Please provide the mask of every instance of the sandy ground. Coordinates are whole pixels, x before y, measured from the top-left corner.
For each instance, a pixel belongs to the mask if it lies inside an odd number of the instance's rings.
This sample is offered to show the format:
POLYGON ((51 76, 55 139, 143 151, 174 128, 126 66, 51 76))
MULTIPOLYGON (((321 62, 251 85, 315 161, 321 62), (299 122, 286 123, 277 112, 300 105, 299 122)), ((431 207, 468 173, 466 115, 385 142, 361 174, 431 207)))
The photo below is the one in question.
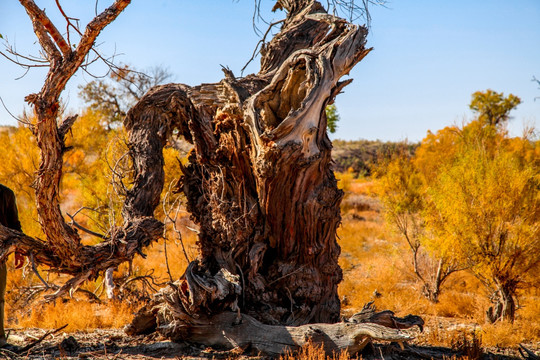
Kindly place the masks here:
MULTIPOLYGON (((107 330, 96 330, 89 332, 80 332, 68 334, 60 332, 48 335, 45 339, 28 350, 17 354, 7 349, 0 349, 0 358, 17 359, 269 359, 271 358, 252 353, 249 349, 244 349, 242 354, 234 351, 220 351, 196 345, 183 343, 173 343, 156 334, 145 336, 126 336, 121 329, 109 329, 107 330)), ((447 359, 456 358, 463 355, 449 348, 425 346, 410 344, 401 349, 397 344, 375 344, 365 349, 361 355, 363 359, 447 359)), ((48 331, 41 329, 12 330, 9 337, 10 344, 23 347, 34 343, 48 331)), ((490 351, 481 358, 486 359, 524 359, 514 350, 508 349, 504 350, 488 349, 490 351)))

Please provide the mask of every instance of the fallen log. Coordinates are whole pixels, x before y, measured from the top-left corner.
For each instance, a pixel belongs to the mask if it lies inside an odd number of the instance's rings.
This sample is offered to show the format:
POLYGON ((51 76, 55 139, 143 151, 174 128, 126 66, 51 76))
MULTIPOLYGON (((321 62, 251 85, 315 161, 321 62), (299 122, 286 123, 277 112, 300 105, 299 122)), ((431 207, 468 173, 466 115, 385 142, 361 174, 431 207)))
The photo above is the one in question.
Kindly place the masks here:
POLYGON ((309 342, 320 345, 327 355, 345 350, 352 354, 359 352, 372 341, 390 341, 402 343, 414 337, 399 330, 417 326, 422 330, 424 322, 419 316, 409 315, 403 318, 397 317, 389 310, 377 312, 373 303, 366 304, 360 313, 337 323, 316 323, 297 326, 275 325, 264 324, 248 314, 240 313, 235 297, 239 291, 237 278, 222 270, 216 277, 204 277, 195 273, 193 262, 186 271, 185 279, 176 282, 158 292, 151 301, 140 310, 132 322, 125 330, 128 335, 148 334, 156 331, 173 341, 180 342, 184 341, 222 349, 244 349, 249 348, 268 355, 277 355, 297 350, 309 342), (220 305, 228 303, 226 308, 214 308, 216 312, 203 315, 200 310, 202 303, 208 309, 217 300, 220 305))
MULTIPOLYGON (((322 345, 323 350, 328 354, 336 353, 345 350, 352 354, 359 352, 373 340, 383 341, 402 342, 413 339, 413 336, 396 329, 373 323, 342 322, 331 324, 320 323, 297 326, 267 325, 260 322, 248 315, 231 312, 224 312, 211 317, 202 317, 192 320, 189 325, 181 324, 185 327, 181 333, 187 336, 172 338, 176 341, 186 341, 212 347, 229 349, 240 348, 251 348, 259 352, 270 355, 279 355, 291 350, 298 350, 309 342, 322 345)), ((157 324, 157 331, 167 333, 168 335, 175 332, 169 323, 162 328, 157 324)), ((136 330, 130 325, 126 330, 130 335, 137 334, 136 330)))

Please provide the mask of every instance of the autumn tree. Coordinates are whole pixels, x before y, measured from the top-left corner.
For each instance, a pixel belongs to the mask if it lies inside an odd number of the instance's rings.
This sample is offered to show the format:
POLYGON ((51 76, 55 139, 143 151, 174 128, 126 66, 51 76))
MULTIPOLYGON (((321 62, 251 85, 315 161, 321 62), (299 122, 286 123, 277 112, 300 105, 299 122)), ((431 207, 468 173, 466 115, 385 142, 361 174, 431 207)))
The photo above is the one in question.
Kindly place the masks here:
POLYGON ((471 110, 477 113, 477 119, 481 122, 494 126, 505 124, 510 118, 509 115, 511 110, 521 103, 521 99, 511 93, 505 98, 503 93, 499 93, 489 89, 483 92, 480 91, 473 93, 471 102, 469 106, 471 110))
POLYGON ((491 294, 494 305, 488 312, 488 320, 493 321, 504 319, 513 321, 515 315, 517 290, 521 287, 525 287, 531 274, 539 270, 540 230, 537 225, 540 219, 539 174, 538 143, 526 138, 510 138, 505 128, 511 111, 521 101, 517 97, 488 90, 474 93, 470 107, 478 113, 478 117, 463 127, 451 126, 426 137, 413 159, 400 158, 391 162, 386 175, 382 180, 383 196, 390 218, 407 240, 413 250, 423 244, 442 259, 450 257, 464 267, 468 268, 483 282, 491 294))
POLYGON ((377 179, 377 191, 383 203, 387 220, 405 240, 412 254, 412 269, 416 277, 422 284, 421 292, 428 299, 434 303, 438 302, 443 285, 451 274, 462 269, 450 252, 433 251, 433 234, 427 229, 424 217, 428 201, 426 192, 431 184, 432 177, 422 172, 410 154, 398 149, 390 159, 382 161, 375 168, 375 175, 377 179))
POLYGON ((537 255, 540 250, 540 230, 537 225, 540 219, 539 177, 540 173, 534 142, 527 138, 510 138, 503 126, 509 118, 509 112, 521 101, 513 95, 505 96, 488 91, 481 97, 476 92, 470 107, 476 102, 481 109, 498 109, 497 121, 486 120, 486 113, 495 114, 494 110, 479 114, 478 119, 459 130, 459 140, 452 163, 442 167, 438 177, 439 181, 428 191, 432 204, 428 216, 429 225, 443 240, 441 247, 454 250, 456 254, 492 292, 494 305, 487 313, 489 321, 506 320, 514 321, 517 290, 526 285, 525 279, 531 274, 539 270, 540 259, 537 255), (480 97, 488 104, 477 103, 480 97))
POLYGON ((17 200, 19 215, 22 227, 26 233, 32 236, 41 237, 43 234, 39 225, 35 220, 37 217, 37 212, 35 204, 35 194, 32 188, 32 184, 35 179, 35 173, 39 164, 39 150, 35 143, 35 139, 29 129, 23 125, 16 127, 7 127, 0 131, 0 143, 2 144, 3 158, 2 166, 0 166, 0 183, 4 184, 13 190, 17 196, 17 200))

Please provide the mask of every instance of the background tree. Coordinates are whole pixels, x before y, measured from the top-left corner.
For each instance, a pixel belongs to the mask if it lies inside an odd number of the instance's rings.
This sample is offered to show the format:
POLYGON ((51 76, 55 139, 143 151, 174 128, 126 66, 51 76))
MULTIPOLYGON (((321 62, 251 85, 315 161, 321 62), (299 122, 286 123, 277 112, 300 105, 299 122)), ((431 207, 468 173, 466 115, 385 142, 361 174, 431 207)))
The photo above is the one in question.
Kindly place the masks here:
POLYGON ((488 90, 474 93, 470 107, 478 112, 478 117, 463 127, 448 127, 435 134, 428 134, 412 160, 402 157, 391 162, 382 180, 383 198, 391 220, 406 238, 413 251, 423 245, 442 259, 455 259, 462 266, 470 269, 484 284, 492 294, 494 305, 488 312, 489 321, 505 319, 513 321, 515 315, 517 290, 530 284, 526 279, 539 268, 540 230, 537 225, 540 220, 540 175, 538 143, 526 138, 510 138, 505 128, 511 110, 520 103, 520 99, 512 95, 506 97, 502 94, 488 90))
POLYGON ((377 179, 377 191, 383 203, 386 217, 390 223, 406 241, 412 253, 413 273, 422 284, 421 293, 432 302, 437 302, 443 285, 450 275, 460 269, 456 260, 451 253, 431 250, 431 246, 434 241, 431 234, 426 228, 424 216, 427 204, 426 192, 430 185, 431 177, 427 176, 419 170, 411 155, 403 150, 398 150, 391 159, 379 163, 374 172, 377 179))
POLYGON ((337 123, 339 122, 340 118, 337 108, 335 104, 330 104, 332 105, 328 105, 325 109, 327 121, 327 126, 328 130, 331 134, 336 132, 338 127, 337 123))
POLYGON ((109 79, 96 79, 83 86, 79 86, 80 91, 79 96, 89 105, 92 110, 98 111, 108 119, 107 125, 110 127, 118 126, 121 122, 130 108, 151 88, 155 86, 171 80, 173 76, 168 70, 160 66, 155 66, 144 72, 136 69, 132 69, 125 64, 124 66, 111 69, 109 79))
POLYGON ((521 103, 521 99, 511 94, 506 97, 504 97, 503 93, 498 93, 489 89, 481 93, 480 91, 473 93, 471 102, 469 106, 474 112, 478 113, 478 120, 493 126, 502 125, 510 119, 509 115, 511 110, 521 103))
MULTIPOLYGON (((441 244, 444 248, 453 249, 459 257, 493 293, 494 306, 487 312, 490 322, 503 319, 513 321, 515 316, 517 291, 520 286, 526 286, 525 278, 532 272, 538 271, 540 260, 536 255, 540 249, 540 230, 537 225, 540 220, 539 173, 538 158, 534 159, 537 145, 527 138, 509 138, 507 133, 501 126, 505 122, 487 121, 481 116, 460 130, 459 142, 453 161, 441 169, 438 182, 429 190, 432 206, 428 214, 428 224, 444 240, 441 244)), ((506 107, 506 113, 500 113, 498 118, 508 120, 511 109, 519 103, 519 99, 511 95, 503 99, 503 103, 516 105, 506 107)), ((496 108, 500 102, 496 99, 496 104, 482 104, 483 108, 496 108)), ((486 102, 496 98, 486 95, 486 102)))

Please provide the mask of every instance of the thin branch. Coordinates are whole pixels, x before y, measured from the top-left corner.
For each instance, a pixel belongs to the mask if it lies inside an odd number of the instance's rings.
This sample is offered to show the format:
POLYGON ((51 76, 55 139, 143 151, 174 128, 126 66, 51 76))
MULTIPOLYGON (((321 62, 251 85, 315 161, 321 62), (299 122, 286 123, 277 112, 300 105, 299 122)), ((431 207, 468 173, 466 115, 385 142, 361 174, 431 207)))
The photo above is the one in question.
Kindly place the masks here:
POLYGON ((0 97, 0 101, 2 104, 4 108, 9 115, 13 118, 19 122, 23 124, 31 127, 32 125, 31 123, 21 119, 13 115, 7 107, 4 102, 1 96, 0 97))
POLYGON ((107 239, 107 236, 104 235, 93 231, 86 228, 81 225, 74 220, 74 214, 73 216, 68 213, 65 213, 71 218, 72 222, 72 225, 81 230, 93 236, 98 237, 102 239, 107 239))
POLYGON ((37 267, 35 263, 33 254, 34 253, 30 252, 29 256, 31 264, 31 267, 33 271, 41 282, 42 282, 47 289, 50 288, 49 284, 42 278, 37 269, 37 267))
POLYGON ((32 20, 36 34, 42 46, 49 56, 56 58, 60 57, 58 50, 59 48, 65 57, 68 57, 71 53, 71 49, 63 37, 53 23, 52 23, 43 10, 42 10, 35 4, 33 0, 19 0, 20 2, 25 8, 32 20), (49 37, 46 33, 50 34, 50 39, 49 37), (51 40, 51 37, 54 41, 54 44, 51 40))
POLYGON ((32 343, 21 348, 16 351, 17 354, 21 354, 26 352, 28 351, 40 343, 46 338, 50 335, 52 335, 62 330, 68 326, 68 324, 65 324, 59 328, 47 332, 38 339, 32 343))
MULTIPOLYGON (((533 79, 530 81, 536 82, 539 86, 540 84, 540 80, 538 79, 534 76, 533 75, 533 79)), ((536 97, 533 99, 536 101, 538 99, 540 99, 540 96, 536 97)))
POLYGON ((17 57, 17 58, 20 57, 24 59, 32 62, 45 64, 50 65, 50 63, 47 59, 43 58, 39 58, 31 55, 26 56, 19 53, 8 43, 6 47, 7 52, 17 57))
MULTIPOLYGON (((5 54, 4 52, 0 51, 0 54, 8 60, 19 66, 26 68, 39 67, 49 67, 48 61, 47 60, 47 64, 30 64, 24 63, 18 60, 12 58, 5 54)), ((15 55, 18 57, 22 57, 25 58, 22 55, 18 54, 15 55)), ((37 60, 33 60, 31 61, 35 61, 37 60)))
POLYGON ((241 70, 241 75, 247 67, 255 58, 258 52, 259 46, 260 45, 264 45, 267 36, 273 27, 278 24, 282 23, 286 20, 284 19, 277 21, 270 24, 268 28, 262 38, 256 45, 251 57, 241 70))
POLYGON ((72 24, 71 21, 72 20, 78 21, 78 19, 70 17, 67 16, 59 2, 59 0, 55 0, 56 3, 59 10, 64 17, 66 21, 66 27, 67 41, 69 45, 70 46, 71 46, 70 37, 70 33, 69 29, 70 25, 81 37, 83 35, 82 34, 77 27, 72 24))
POLYGON ((76 58, 86 55, 92 48, 95 40, 103 28, 107 26, 110 23, 130 4, 131 0, 116 0, 112 5, 97 16, 86 26, 86 30, 79 43, 75 51, 77 55, 76 58))
MULTIPOLYGON (((176 225, 179 213, 180 207, 180 198, 176 199, 172 206, 167 210, 166 205, 168 202, 169 194, 172 192, 171 189, 173 185, 172 181, 169 185, 169 189, 164 197, 163 204, 163 210, 167 220, 168 220, 172 223, 173 229, 177 235, 179 240, 185 257, 188 263, 191 262, 184 245, 183 239, 181 233, 178 229, 176 225), (170 215, 172 207, 173 207, 176 202, 176 209, 175 216, 173 219, 170 215)), ((183 167, 180 160, 177 158, 177 160, 180 164, 181 170, 183 167)), ((165 226, 164 229, 165 232, 165 226)))

